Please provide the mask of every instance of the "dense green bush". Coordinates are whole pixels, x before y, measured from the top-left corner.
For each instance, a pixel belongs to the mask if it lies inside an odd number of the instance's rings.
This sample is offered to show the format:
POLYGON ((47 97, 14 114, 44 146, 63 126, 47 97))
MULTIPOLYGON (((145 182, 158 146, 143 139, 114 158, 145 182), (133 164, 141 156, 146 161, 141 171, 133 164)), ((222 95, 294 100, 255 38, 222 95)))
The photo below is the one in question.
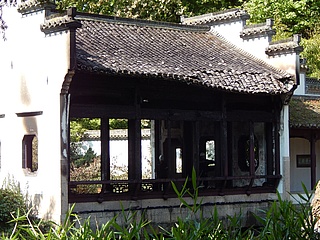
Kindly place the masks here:
POLYGON ((21 211, 19 212, 26 215, 27 210, 26 199, 24 195, 22 193, 19 184, 15 181, 9 177, 8 177, 0 190, 0 231, 3 232, 10 231, 12 224, 7 223, 12 220, 14 216, 18 214, 17 211, 21 211))

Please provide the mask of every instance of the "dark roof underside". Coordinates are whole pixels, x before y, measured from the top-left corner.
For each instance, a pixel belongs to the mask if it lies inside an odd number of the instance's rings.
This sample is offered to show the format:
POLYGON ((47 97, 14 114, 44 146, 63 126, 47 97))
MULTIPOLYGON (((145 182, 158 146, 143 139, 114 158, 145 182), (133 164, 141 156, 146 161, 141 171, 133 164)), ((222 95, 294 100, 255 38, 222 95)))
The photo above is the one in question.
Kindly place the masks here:
POLYGON ((76 18, 81 21, 82 27, 77 29, 76 38, 78 70, 106 74, 126 74, 181 81, 192 84, 234 92, 257 94, 261 93, 268 94, 281 94, 289 92, 294 79, 286 73, 276 69, 257 59, 228 43, 216 35, 203 29, 199 29, 177 26, 148 24, 148 22, 118 21, 107 19, 81 18, 81 15, 76 18))
POLYGON ((320 100, 318 99, 302 98, 292 98, 290 102, 290 108, 289 106, 290 116, 290 127, 293 128, 320 128, 320 100))

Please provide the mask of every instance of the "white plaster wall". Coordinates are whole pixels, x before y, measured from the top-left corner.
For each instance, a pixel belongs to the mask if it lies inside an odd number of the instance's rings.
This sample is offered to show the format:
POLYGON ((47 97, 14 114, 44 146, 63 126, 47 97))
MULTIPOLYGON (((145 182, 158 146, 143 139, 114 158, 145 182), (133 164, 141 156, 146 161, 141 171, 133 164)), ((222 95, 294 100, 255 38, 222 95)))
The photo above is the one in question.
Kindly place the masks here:
MULTIPOLYGON (((307 189, 311 189, 311 169, 309 168, 297 168, 296 163, 296 155, 299 155, 310 154, 310 145, 308 140, 300 138, 291 138, 290 141, 291 152, 290 153, 291 162, 290 165, 291 181, 290 188, 291 192, 303 192, 301 182, 303 182, 307 188, 307 189)), ((316 178, 317 176, 316 183, 320 178, 320 168, 317 166, 320 166, 320 141, 316 141, 316 178)))
POLYGON ((291 54, 287 54, 272 56, 268 57, 266 60, 268 63, 277 68, 285 71, 294 76, 296 75, 296 61, 297 55, 294 53, 289 53, 291 54))
POLYGON ((300 73, 300 84, 299 84, 294 92, 294 95, 305 95, 305 89, 306 85, 305 83, 306 77, 306 73, 304 72, 302 73, 300 73))
POLYGON ((267 55, 265 54, 265 50, 266 48, 269 44, 269 40, 267 36, 263 37, 261 37, 246 39, 244 39, 241 45, 244 50, 256 57, 262 60, 266 61, 267 59, 267 55))
POLYGON ((60 92, 63 81, 69 67, 68 62, 69 57, 67 47, 69 37, 68 33, 57 34, 46 38, 44 33, 40 31, 40 25, 44 20, 44 11, 35 12, 23 16, 13 7, 3 7, 3 18, 8 26, 6 33, 7 42, 0 41, 0 50, 1 54, 0 63, 3 68, 0 72, 1 105, 0 114, 5 114, 5 118, 1 119, 0 123, 2 128, 1 137, 2 150, 1 154, 2 166, 0 174, 0 182, 10 174, 21 184, 22 189, 27 191, 32 201, 39 201, 39 217, 48 217, 59 222, 61 213, 61 202, 60 159, 60 92), (38 146, 38 171, 34 174, 26 175, 22 168, 22 139, 24 134, 30 132, 23 123, 23 118, 17 117, 16 113, 42 110, 43 114, 35 117, 37 126, 38 146))
POLYGON ((235 21, 233 22, 222 23, 220 24, 211 26, 211 30, 215 31, 217 32, 227 40, 237 46, 241 47, 242 43, 242 39, 240 37, 240 32, 242 31, 243 27, 243 21, 235 21))

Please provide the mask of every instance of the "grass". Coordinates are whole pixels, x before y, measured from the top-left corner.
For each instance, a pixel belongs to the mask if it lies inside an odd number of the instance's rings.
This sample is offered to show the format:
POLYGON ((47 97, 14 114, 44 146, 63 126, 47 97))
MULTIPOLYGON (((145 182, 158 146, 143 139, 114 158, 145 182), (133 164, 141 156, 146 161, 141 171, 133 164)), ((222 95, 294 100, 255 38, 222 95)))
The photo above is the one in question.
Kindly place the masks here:
POLYGON ((277 200, 272 203, 267 211, 263 211, 259 216, 255 216, 257 220, 260 224, 259 229, 253 226, 246 229, 241 228, 241 215, 229 216, 227 223, 218 218, 218 210, 213 206, 211 218, 204 218, 202 214, 201 205, 202 202, 198 195, 198 189, 196 180, 195 171, 192 172, 192 186, 188 187, 188 178, 180 190, 173 182, 172 185, 182 205, 188 209, 189 213, 188 217, 184 218, 178 217, 174 225, 166 229, 160 226, 154 228, 152 223, 143 217, 137 216, 138 212, 134 211, 122 211, 120 215, 101 225, 97 225, 93 228, 91 224, 90 218, 82 220, 75 214, 73 214, 73 205, 69 210, 65 221, 60 225, 50 222, 46 222, 32 218, 29 212, 20 215, 19 211, 16 212, 8 226, 11 226, 10 230, 2 233, 1 238, 6 240, 19 239, 43 239, 56 240, 61 239, 76 240, 123 239, 153 239, 157 240, 170 239, 180 240, 217 239, 264 239, 268 240, 289 239, 320 239, 320 235, 315 230, 315 224, 317 220, 312 215, 311 196, 303 185, 304 193, 298 196, 305 202, 296 205, 289 201, 282 200, 279 193, 277 200), (193 200, 191 204, 188 204, 187 198, 193 200), (116 220, 120 217, 122 219, 121 224, 116 220))

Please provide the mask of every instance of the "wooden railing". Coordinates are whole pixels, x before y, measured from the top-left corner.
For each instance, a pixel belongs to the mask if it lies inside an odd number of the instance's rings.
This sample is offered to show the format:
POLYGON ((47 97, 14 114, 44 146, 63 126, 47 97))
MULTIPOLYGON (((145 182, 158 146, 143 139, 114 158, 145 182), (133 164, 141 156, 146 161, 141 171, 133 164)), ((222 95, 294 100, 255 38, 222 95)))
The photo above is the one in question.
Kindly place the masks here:
MULTIPOLYGON (((100 202, 114 200, 130 200, 153 198, 162 198, 166 199, 172 197, 177 197, 172 187, 172 182, 175 183, 178 188, 180 188, 185 184, 192 189, 191 178, 186 182, 185 178, 180 179, 145 179, 137 181, 138 180, 116 180, 94 181, 73 181, 69 182, 69 202, 75 202, 96 201, 100 202), (90 191, 86 192, 77 190, 82 186, 91 186, 90 191)), ((257 175, 253 176, 239 176, 217 177, 213 177, 197 178, 197 186, 200 194, 204 196, 209 195, 224 195, 245 194, 249 195, 254 193, 275 192, 281 176, 279 175, 257 175), (264 183, 257 185, 255 184, 255 180, 259 180, 264 179, 264 183), (238 180, 246 183, 241 186, 237 186, 238 180)))

